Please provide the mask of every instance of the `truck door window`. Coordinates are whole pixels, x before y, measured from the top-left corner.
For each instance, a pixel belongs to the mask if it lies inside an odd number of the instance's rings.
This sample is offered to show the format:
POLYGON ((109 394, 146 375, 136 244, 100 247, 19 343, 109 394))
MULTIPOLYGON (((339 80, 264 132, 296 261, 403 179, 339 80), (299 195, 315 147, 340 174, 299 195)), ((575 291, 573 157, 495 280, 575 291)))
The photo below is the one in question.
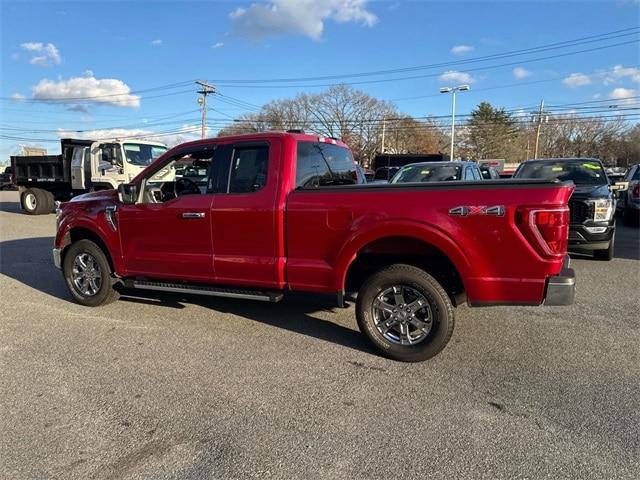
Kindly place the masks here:
POLYGON ((260 146, 242 147, 234 149, 229 177, 228 193, 246 193, 255 192, 261 189, 266 185, 267 175, 267 169, 269 150, 268 145, 260 146))
POLYGON ((210 170, 215 151, 210 148, 179 155, 152 173, 145 183, 143 201, 149 203, 162 203, 182 195, 193 194, 203 194, 208 193, 210 170))
POLYGON ((340 185, 357 184, 358 180, 356 166, 350 151, 346 148, 331 144, 321 142, 299 141, 297 151, 296 176, 296 188, 304 189, 340 185))
POLYGON ((101 144, 100 147, 100 155, 99 170, 109 169, 115 166, 119 167, 123 166, 122 154, 121 149, 119 144, 101 144))
POLYGON ((82 166, 83 158, 85 147, 75 147, 73 151, 71 163, 72 168, 73 167, 80 167, 82 166))

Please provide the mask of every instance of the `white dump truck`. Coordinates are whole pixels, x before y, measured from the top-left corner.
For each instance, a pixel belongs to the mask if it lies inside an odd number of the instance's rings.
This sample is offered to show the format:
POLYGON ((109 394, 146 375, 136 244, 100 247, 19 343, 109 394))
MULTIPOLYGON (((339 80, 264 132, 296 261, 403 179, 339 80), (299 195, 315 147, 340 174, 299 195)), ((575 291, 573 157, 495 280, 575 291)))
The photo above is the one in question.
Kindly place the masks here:
POLYGON ((97 141, 78 139, 61 139, 61 155, 28 155, 11 157, 11 164, 14 183, 19 187, 21 206, 27 214, 44 214, 53 212, 55 201, 66 201, 74 196, 91 191, 116 188, 120 184, 129 182, 148 165, 168 149, 164 144, 139 140, 122 140, 118 139, 97 141))

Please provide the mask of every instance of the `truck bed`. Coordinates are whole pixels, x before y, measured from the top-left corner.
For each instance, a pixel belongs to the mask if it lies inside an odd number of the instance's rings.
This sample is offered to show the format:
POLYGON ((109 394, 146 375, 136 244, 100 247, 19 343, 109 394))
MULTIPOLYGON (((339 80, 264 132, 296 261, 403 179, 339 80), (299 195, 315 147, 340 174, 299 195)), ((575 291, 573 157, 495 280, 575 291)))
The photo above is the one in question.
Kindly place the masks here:
POLYGON ((312 190, 296 190, 289 195, 286 212, 287 278, 292 288, 319 290, 338 290, 344 281, 343 270, 354 261, 368 253, 396 254, 404 251, 408 257, 449 258, 463 283, 469 303, 477 305, 494 303, 539 304, 544 297, 545 278, 559 274, 563 266, 563 258, 543 258, 525 237, 515 218, 523 206, 564 208, 573 189, 572 182, 506 179, 480 182, 441 182, 414 184, 376 184, 332 187, 312 190), (434 246, 432 251, 423 250, 412 239, 434 246), (486 207, 498 207, 502 214, 486 214, 486 207), (368 244, 378 238, 393 238, 394 240, 368 244))
POLYGON ((16 184, 20 185, 24 184, 40 182, 68 182, 69 178, 68 169, 64 169, 63 155, 47 155, 45 156, 11 156, 11 164, 13 168, 16 184))

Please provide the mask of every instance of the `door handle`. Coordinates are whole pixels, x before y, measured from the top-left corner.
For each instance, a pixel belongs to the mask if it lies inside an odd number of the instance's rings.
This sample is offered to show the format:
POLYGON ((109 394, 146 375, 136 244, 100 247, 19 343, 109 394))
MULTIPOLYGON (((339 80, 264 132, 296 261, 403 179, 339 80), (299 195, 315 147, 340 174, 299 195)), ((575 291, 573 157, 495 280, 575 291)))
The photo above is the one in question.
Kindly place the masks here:
POLYGON ((184 219, 197 219, 204 218, 205 216, 205 212, 183 212, 180 216, 184 219))

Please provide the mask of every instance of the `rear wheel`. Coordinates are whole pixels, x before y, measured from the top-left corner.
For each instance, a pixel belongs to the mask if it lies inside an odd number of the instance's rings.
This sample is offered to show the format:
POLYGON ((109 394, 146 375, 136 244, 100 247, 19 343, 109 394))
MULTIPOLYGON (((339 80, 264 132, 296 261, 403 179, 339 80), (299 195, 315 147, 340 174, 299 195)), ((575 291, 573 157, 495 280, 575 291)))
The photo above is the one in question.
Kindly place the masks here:
POLYGON ((30 188, 25 190, 21 196, 21 204, 22 208, 27 214, 34 215, 38 215, 48 213, 49 207, 48 192, 44 190, 36 188, 30 188))
POLYGON ((107 259, 100 247, 90 240, 84 239, 78 241, 70 246, 65 254, 63 264, 63 274, 68 288, 71 294, 78 303, 87 306, 101 306, 117 300, 119 296, 118 292, 114 289, 111 274, 111 268, 107 259))
POLYGON ((42 213, 44 213, 48 214, 53 212, 54 211, 55 203, 55 199, 53 193, 46 191, 43 190, 44 195, 46 204, 46 210, 42 213))
POLYGON ((450 299, 440 284, 431 276, 421 269, 408 265, 396 264, 385 268, 372 275, 364 284, 357 295, 356 314, 359 327, 378 351, 392 359, 409 362, 423 361, 436 355, 446 346, 452 335, 454 327, 454 312, 450 299))

